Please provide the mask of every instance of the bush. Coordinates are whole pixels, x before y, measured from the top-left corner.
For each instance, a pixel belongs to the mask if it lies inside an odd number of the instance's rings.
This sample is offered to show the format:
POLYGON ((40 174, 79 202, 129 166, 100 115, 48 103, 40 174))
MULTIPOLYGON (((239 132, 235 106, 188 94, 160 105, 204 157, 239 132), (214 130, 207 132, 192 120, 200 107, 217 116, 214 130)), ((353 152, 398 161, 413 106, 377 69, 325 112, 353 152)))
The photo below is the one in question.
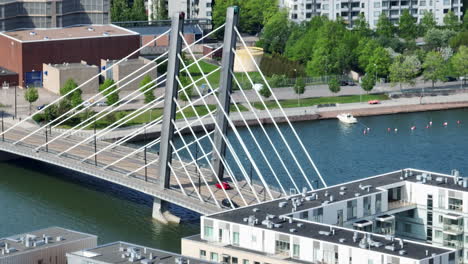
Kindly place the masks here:
POLYGON ((45 122, 45 117, 43 113, 40 113, 33 115, 32 119, 36 122, 39 123, 43 122, 44 120, 45 122))
POLYGON ((305 71, 304 66, 297 62, 292 61, 283 56, 276 54, 274 54, 271 56, 264 55, 260 64, 260 68, 266 76, 271 76, 274 74, 279 75, 284 74, 289 77, 293 78, 299 76, 305 76, 305 71))
POLYGON ((269 82, 271 86, 271 87, 275 88, 282 87, 280 86, 284 85, 284 80, 287 78, 286 75, 282 74, 283 75, 273 74, 270 79, 269 82))

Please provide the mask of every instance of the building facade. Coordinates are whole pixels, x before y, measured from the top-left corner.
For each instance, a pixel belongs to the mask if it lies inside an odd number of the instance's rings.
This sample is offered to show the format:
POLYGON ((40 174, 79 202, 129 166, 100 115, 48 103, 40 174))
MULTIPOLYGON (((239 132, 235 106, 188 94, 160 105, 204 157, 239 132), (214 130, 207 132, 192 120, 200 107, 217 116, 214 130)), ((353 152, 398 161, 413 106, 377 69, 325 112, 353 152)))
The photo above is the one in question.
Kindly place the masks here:
POLYGON ((438 24, 443 26, 443 18, 449 11, 453 11, 460 20, 463 13, 462 9, 463 5, 463 0, 334 0, 330 1, 314 0, 280 0, 280 7, 288 9, 290 19, 296 22, 308 21, 315 16, 325 16, 332 20, 336 20, 340 16, 351 28, 361 12, 363 13, 370 27, 375 29, 379 16, 384 12, 391 21, 397 24, 400 16, 404 10, 408 9, 413 16, 419 22, 425 12, 432 12, 438 24))
MULTIPOLYGON (((165 5, 169 18, 173 14, 179 12, 184 12, 186 15, 186 19, 207 19, 212 20, 212 10, 213 0, 172 0, 168 1, 166 0, 165 5)), ((160 0, 148 0, 148 7, 149 19, 152 20, 153 14, 158 12, 156 2, 160 0)))
POLYGON ((457 171, 449 175, 411 169, 405 169, 310 192, 305 191, 301 194, 208 216, 201 217, 201 234, 182 239, 182 254, 222 263, 243 264, 284 263, 331 263, 348 264, 357 263, 380 264, 441 264, 468 263, 468 178, 460 177, 457 171))
MULTIPOLYGON (((25 30, 0 33, 0 66, 18 74, 18 85, 24 87, 30 85, 42 84, 43 68, 43 64, 54 64, 79 63, 84 60, 91 65, 99 65, 102 58, 113 60, 123 58, 136 50, 140 47, 140 37, 138 33, 112 25, 93 25, 91 26, 82 26, 62 28, 25 30)), ((136 53, 131 58, 136 58, 140 55, 136 53)))
POLYGON ((74 25, 93 24, 108 24, 110 21, 109 11, 110 7, 110 0, 24 0, 20 1, 4 0, 0 2, 0 31, 7 31, 32 28, 45 28, 66 27, 74 25))

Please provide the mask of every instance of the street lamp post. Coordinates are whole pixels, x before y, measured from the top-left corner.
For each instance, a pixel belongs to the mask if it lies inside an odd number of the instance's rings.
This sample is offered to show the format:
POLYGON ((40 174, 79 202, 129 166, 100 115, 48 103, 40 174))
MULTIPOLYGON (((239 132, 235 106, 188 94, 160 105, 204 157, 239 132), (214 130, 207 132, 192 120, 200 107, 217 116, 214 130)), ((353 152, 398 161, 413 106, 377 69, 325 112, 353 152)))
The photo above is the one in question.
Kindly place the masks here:
POLYGON ((17 86, 15 86, 15 91, 14 100, 15 110, 14 119, 18 118, 17 117, 17 86))
POLYGON ((48 152, 48 129, 46 125, 45 130, 45 139, 46 147, 45 145, 46 149, 46 152, 48 152))
POLYGON ((96 156, 97 150, 97 144, 96 139, 97 141, 96 134, 96 119, 94 116, 94 150, 95 154, 94 152, 95 156, 94 154, 95 162, 95 166, 97 166, 97 154, 96 156))
POLYGON ((148 180, 147 175, 147 149, 146 145, 147 139, 146 128, 145 126, 144 133, 144 145, 145 143, 144 151, 144 156, 145 172, 145 181, 147 181, 148 180))
POLYGON ((5 141, 4 136, 4 110, 2 110, 1 118, 2 134, 2 141, 5 141))

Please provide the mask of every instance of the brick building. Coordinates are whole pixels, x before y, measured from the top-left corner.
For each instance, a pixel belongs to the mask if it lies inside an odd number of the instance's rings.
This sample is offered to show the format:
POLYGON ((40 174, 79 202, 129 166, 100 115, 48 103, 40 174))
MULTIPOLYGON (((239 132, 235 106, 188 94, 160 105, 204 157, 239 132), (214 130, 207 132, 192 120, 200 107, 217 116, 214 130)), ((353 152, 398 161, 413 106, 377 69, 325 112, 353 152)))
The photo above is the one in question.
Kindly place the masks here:
MULTIPOLYGON (((101 58, 110 59, 121 59, 136 50, 140 47, 140 37, 138 33, 112 25, 93 25, 91 26, 81 26, 65 28, 43 29, 26 30, 0 33, 0 66, 18 74, 18 84, 23 87, 29 85, 42 83, 42 70, 43 64, 50 64, 77 63, 84 61, 91 65, 100 65, 101 58)), ((133 58, 137 58, 140 54, 135 54, 133 58)))

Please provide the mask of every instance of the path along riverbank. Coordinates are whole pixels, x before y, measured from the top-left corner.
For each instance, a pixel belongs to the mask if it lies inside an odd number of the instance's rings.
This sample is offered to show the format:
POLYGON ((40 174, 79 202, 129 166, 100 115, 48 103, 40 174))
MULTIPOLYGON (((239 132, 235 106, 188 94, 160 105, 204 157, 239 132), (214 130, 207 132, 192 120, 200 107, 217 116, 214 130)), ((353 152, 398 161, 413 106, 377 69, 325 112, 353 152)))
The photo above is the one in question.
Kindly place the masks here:
MULTIPOLYGON (((314 106, 308 107, 284 108, 284 112, 288 117, 291 122, 336 118, 339 113, 350 113, 356 116, 386 115, 390 114, 414 112, 440 110, 462 108, 468 107, 468 93, 456 93, 458 94, 433 96, 391 99, 383 101, 379 104, 375 105, 371 105, 366 102, 341 104, 331 107, 320 107, 314 106)), ((273 109, 269 112, 264 110, 252 109, 250 111, 242 112, 234 112, 230 115, 232 123, 237 126, 254 125, 258 125, 257 116, 262 124, 267 124, 272 123, 272 117, 277 123, 282 123, 287 121, 282 111, 278 109, 273 109)), ((190 125, 194 132, 204 131, 202 124, 210 130, 214 128, 213 118, 207 117, 201 120, 197 120, 193 118, 186 121, 180 119, 176 123, 178 128, 182 128, 190 125)), ((124 128, 120 128, 105 134, 98 139, 101 140, 114 141, 136 132, 143 125, 124 128)), ((158 137, 161 130, 161 125, 156 125, 146 130, 146 138, 149 139, 158 137)), ((82 130, 75 134, 85 137, 93 136, 93 131, 82 130)), ((140 133, 130 141, 138 141, 144 139, 144 134, 140 133)), ((64 129, 54 129, 54 133, 72 132, 70 130, 64 129)), ((183 129, 181 133, 191 133, 189 129, 183 129)), ((6 122, 15 122, 11 119, 6 122)), ((32 124, 26 125, 31 128, 32 124)))

